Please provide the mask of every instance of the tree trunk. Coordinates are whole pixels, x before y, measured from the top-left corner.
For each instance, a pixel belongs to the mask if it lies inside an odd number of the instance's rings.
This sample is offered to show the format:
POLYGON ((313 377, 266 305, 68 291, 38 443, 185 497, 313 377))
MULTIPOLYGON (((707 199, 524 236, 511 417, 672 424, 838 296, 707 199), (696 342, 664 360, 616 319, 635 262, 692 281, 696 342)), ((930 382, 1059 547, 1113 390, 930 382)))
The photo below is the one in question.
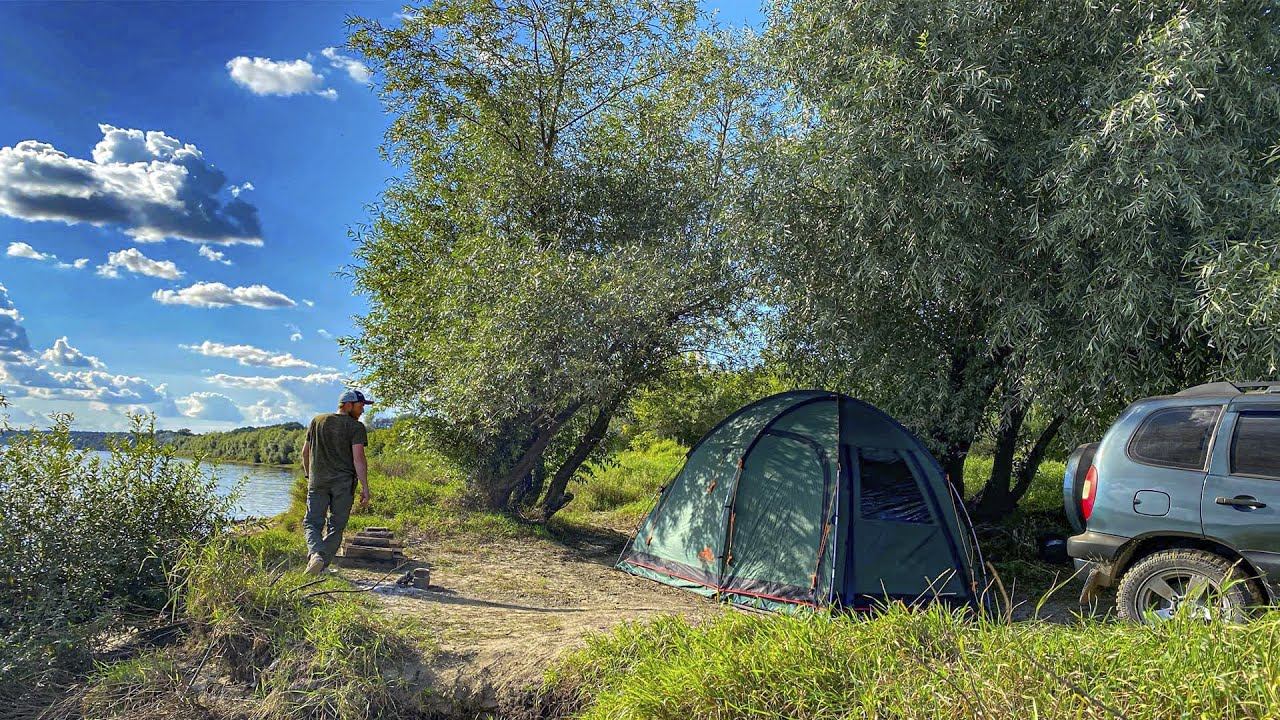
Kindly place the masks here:
POLYGON ((608 429, 617 401, 613 401, 602 405, 591 425, 565 461, 553 476, 542 504, 543 519, 548 519, 572 499, 572 494, 566 493, 567 484, 579 468, 604 437, 608 429))
POLYGON ((1016 506, 1024 497, 1035 477, 1047 451, 1049 446, 1060 430, 1066 419, 1065 415, 1056 415, 1040 434, 1017 471, 1017 482, 1011 494, 1011 505, 1016 506))
POLYGON ((518 461, 499 479, 488 488, 486 494, 490 509, 506 509, 509 505, 512 492, 540 460, 547 447, 558 431, 576 412, 582 406, 582 402, 576 402, 569 407, 563 410, 538 432, 534 439, 527 447, 518 461))
POLYGON ((1016 503, 1010 492, 1019 435, 1028 409, 1028 402, 1013 397, 1003 413, 1001 425, 996 434, 996 442, 991 475, 982 491, 980 500, 974 514, 977 518, 989 520, 995 519, 1009 512, 1016 503))
POLYGON ((962 442, 949 447, 941 462, 948 479, 955 489, 960 498, 965 498, 964 466, 970 446, 969 442, 962 442))

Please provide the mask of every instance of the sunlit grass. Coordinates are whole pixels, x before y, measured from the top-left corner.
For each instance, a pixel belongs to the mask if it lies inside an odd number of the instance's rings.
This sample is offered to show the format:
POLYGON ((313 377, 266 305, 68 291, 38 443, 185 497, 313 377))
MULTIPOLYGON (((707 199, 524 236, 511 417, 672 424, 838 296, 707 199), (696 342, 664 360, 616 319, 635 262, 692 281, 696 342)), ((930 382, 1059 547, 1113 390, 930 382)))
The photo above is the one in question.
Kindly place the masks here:
POLYGON ((1186 618, 1154 628, 1089 620, 1066 626, 1043 623, 1005 624, 951 613, 937 606, 916 613, 898 606, 870 619, 741 615, 734 612, 697 626, 676 618, 626 626, 594 640, 549 676, 549 686, 576 691, 585 719, 603 719, 856 718, 939 718, 974 717, 1016 720, 1027 718, 1268 718, 1280 713, 1280 612, 1246 626, 1203 623, 1186 618))

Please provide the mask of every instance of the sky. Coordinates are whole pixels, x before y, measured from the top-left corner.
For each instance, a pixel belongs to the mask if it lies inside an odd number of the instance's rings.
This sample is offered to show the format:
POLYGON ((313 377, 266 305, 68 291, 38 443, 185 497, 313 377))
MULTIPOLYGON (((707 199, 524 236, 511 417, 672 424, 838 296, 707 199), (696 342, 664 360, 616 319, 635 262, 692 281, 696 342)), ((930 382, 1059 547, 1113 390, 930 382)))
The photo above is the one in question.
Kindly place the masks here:
MULTIPOLYGON (((0 180, 0 389, 11 425, 48 427, 53 413, 73 413, 75 429, 127 429, 130 413, 154 413, 158 428, 204 431, 305 419, 331 408, 345 385, 358 386, 359 371, 345 359, 336 338, 355 335, 353 319, 368 307, 341 272, 351 261, 353 231, 369 218, 367 207, 396 172, 377 153, 389 120, 376 94, 377 77, 343 46, 350 15, 396 22, 401 2, 107 3, 0 3, 0 180)), ((709 3, 722 25, 759 24, 757 1, 709 3)))

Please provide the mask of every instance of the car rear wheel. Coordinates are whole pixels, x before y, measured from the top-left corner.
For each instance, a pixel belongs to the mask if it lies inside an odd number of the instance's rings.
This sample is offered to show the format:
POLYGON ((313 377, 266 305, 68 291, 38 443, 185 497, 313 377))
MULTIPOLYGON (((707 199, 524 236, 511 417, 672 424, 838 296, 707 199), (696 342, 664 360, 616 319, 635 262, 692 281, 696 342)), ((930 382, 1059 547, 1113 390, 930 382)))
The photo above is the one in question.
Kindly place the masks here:
POLYGON ((1260 603, 1255 588, 1230 560, 1204 550, 1174 549, 1156 552, 1142 559, 1127 571, 1121 579, 1117 595, 1117 611, 1120 618, 1146 623, 1167 620, 1182 612, 1190 617, 1208 620, 1219 618, 1231 621, 1242 621, 1247 618, 1249 608, 1260 603))

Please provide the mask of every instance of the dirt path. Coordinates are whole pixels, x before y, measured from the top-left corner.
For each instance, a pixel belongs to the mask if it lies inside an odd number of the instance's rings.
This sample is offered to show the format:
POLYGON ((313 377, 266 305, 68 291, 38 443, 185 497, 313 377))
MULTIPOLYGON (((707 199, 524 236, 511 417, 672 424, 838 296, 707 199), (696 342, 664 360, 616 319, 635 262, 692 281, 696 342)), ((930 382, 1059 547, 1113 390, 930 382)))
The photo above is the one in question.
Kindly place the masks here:
MULTIPOLYGON (((431 634, 438 650, 418 680, 440 693, 440 713, 494 711, 505 701, 538 684, 554 659, 570 649, 583 646, 585 635, 610 629, 619 623, 675 614, 699 620, 725 611, 722 606, 694 594, 635 577, 612 569, 625 538, 615 534, 581 535, 564 542, 536 539, 480 541, 449 540, 436 543, 410 536, 406 556, 431 566, 431 589, 399 588, 389 581, 372 592, 393 613, 411 617, 431 634)), ((357 584, 372 584, 386 571, 372 568, 349 568, 339 571, 357 584)))

